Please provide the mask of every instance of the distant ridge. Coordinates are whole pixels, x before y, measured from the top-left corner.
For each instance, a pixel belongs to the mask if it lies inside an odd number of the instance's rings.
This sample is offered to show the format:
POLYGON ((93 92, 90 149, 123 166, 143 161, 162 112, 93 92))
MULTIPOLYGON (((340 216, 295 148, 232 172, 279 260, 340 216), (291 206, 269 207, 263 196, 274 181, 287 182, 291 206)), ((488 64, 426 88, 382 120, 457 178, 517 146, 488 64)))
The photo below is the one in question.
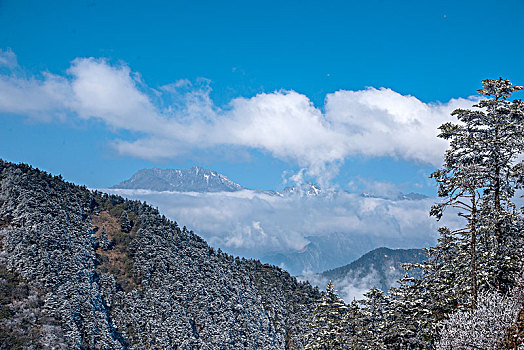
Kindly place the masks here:
MULTIPOLYGON (((385 292, 389 291, 390 288, 396 285, 397 281, 403 277, 405 271, 401 264, 408 263, 414 264, 423 262, 426 258, 426 252, 422 249, 393 249, 382 247, 368 252, 349 264, 317 274, 309 274, 298 276, 299 280, 306 280, 322 289, 327 285, 328 281, 332 281, 333 285, 338 289, 342 298, 349 302, 355 298, 361 298, 363 293, 374 287, 378 288, 385 292)), ((417 272, 409 274, 416 277, 417 272)))
POLYGON ((388 281, 392 273, 395 275, 394 278, 398 278, 402 277, 403 271, 401 265, 405 263, 413 263, 411 264, 421 263, 426 257, 426 252, 422 249, 393 249, 382 247, 373 250, 365 254, 358 259, 347 265, 322 272, 321 276, 333 281, 343 279, 349 276, 357 277, 361 279, 373 272, 378 273, 379 278, 377 287, 384 290, 389 289, 388 281))
POLYGON ((366 192, 362 193, 361 194, 362 197, 371 198, 378 198, 394 200, 421 200, 429 198, 429 197, 423 194, 412 192, 405 194, 400 192, 394 195, 388 195, 384 196, 378 195, 371 193, 364 193, 366 192))
POLYGON ((131 178, 111 187, 114 189, 145 189, 155 191, 199 192, 232 192, 244 189, 242 186, 232 181, 225 176, 215 171, 201 168, 197 166, 191 168, 182 170, 176 169, 161 169, 157 168, 149 169, 143 169, 134 174, 131 178))
MULTIPOLYGON (((194 165, 191 169, 164 169, 156 168, 139 170, 130 178, 110 187, 112 189, 141 189, 155 191, 198 192, 202 193, 209 192, 234 192, 247 189, 216 171, 202 168, 194 165)), ((286 197, 323 197, 332 194, 337 194, 337 190, 329 190, 325 191, 317 184, 308 181, 306 182, 286 187, 280 191, 270 190, 256 190, 256 192, 271 196, 286 197)), ((429 198, 422 194, 412 192, 407 194, 399 192, 393 195, 383 196, 370 193, 361 193, 361 197, 376 198, 380 198, 392 200, 421 200, 429 198)))

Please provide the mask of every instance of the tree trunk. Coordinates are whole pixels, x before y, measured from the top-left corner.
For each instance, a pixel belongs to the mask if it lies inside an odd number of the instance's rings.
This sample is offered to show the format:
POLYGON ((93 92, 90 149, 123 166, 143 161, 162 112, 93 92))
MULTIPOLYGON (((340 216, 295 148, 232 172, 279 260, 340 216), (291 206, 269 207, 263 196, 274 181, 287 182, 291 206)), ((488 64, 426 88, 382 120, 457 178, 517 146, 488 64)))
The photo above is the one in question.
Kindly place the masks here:
POLYGON ((477 309, 477 294, 478 296, 477 287, 477 280, 476 257, 476 223, 477 217, 476 219, 477 214, 476 201, 476 192, 477 191, 473 190, 471 199, 472 205, 470 229, 471 231, 471 270, 472 304, 472 309, 477 309))

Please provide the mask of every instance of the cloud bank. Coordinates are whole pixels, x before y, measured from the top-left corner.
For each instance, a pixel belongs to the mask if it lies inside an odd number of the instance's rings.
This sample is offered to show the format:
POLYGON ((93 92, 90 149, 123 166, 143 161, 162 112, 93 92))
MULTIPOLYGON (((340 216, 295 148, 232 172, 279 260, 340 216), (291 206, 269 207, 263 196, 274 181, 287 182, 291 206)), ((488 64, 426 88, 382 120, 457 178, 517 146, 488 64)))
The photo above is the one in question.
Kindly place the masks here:
MULTIPOLYGON (((321 265, 323 270, 340 266, 348 263, 375 248, 382 246, 393 248, 419 248, 435 244, 437 226, 445 224, 456 226, 453 222, 439 223, 428 215, 430 206, 434 203, 434 199, 416 200, 396 200, 377 198, 368 198, 345 192, 335 192, 325 196, 315 197, 292 196, 288 197, 278 197, 250 190, 235 192, 200 193, 160 192, 138 190, 109 189, 105 190, 128 198, 141 200, 158 207, 164 215, 192 229, 215 247, 219 247, 233 254, 254 258, 276 257, 270 262, 279 265, 278 257, 274 253, 287 255, 301 252, 312 241, 326 243, 321 245, 318 254, 340 254, 344 256, 317 256, 321 262, 332 261, 334 265, 328 266, 321 265), (346 244, 348 249, 338 249, 337 244, 346 244)), ((304 272, 297 266, 282 266, 291 269, 297 274, 304 272)))
POLYGON ((276 91, 272 93, 262 93, 249 98, 239 97, 220 107, 211 100, 209 82, 203 79, 194 83, 184 80, 157 88, 148 87, 137 73, 124 64, 112 64, 105 59, 76 58, 63 76, 45 72, 37 76, 27 76, 17 64, 14 52, 0 50, 0 66, 4 67, 0 76, 0 113, 23 116, 45 121, 57 119, 96 119, 115 131, 130 131, 132 136, 127 139, 114 138, 112 145, 118 153, 151 160, 173 159, 197 150, 233 147, 260 150, 280 159, 297 164, 313 176, 322 174, 333 164, 341 163, 351 155, 386 156, 440 166, 447 143, 437 138, 437 126, 450 119, 450 112, 456 108, 468 108, 474 103, 473 99, 454 98, 446 103, 425 103, 412 96, 400 94, 388 88, 369 88, 358 91, 338 91, 326 95, 323 111, 312 104, 308 97, 293 91, 276 91))
MULTIPOLYGON (((399 287, 397 282, 403 275, 403 271, 391 270, 386 272, 386 280, 384 281, 384 276, 381 276, 376 270, 372 268, 370 273, 362 276, 361 275, 360 271, 353 271, 344 277, 333 281, 331 281, 333 285, 338 291, 338 295, 348 304, 355 300, 360 300, 364 299, 364 294, 374 287, 380 286, 381 281, 386 283, 386 284, 395 287, 399 287)), ((307 281, 321 290, 325 290, 330 280, 327 278, 319 274, 310 274, 297 277, 301 281, 307 281)))

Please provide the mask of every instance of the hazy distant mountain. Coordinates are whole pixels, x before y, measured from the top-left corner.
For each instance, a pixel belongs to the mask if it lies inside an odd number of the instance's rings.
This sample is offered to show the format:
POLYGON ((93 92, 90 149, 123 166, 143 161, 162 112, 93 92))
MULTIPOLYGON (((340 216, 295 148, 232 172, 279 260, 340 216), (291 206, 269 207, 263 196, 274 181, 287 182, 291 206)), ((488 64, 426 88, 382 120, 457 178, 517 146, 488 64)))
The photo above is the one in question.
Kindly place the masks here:
MULTIPOLYGON (((308 181, 304 183, 286 187, 280 191, 267 190, 265 191, 257 191, 271 195, 275 195, 283 197, 293 196, 312 197, 327 196, 325 195, 336 194, 342 192, 351 193, 344 190, 331 190, 325 191, 317 184, 308 181)), ((385 194, 378 194, 365 192, 360 194, 362 197, 369 198, 379 198, 397 201, 402 200, 421 200, 429 198, 429 197, 423 194, 412 192, 406 194, 401 192, 385 194)))
POLYGON ((289 252, 278 252, 267 254, 262 260, 278 266, 282 266, 292 274, 299 275, 306 271, 313 272, 320 272, 334 267, 343 265, 360 257, 362 253, 370 250, 377 246, 372 237, 368 235, 350 234, 339 232, 319 236, 313 236, 305 237, 311 242, 299 251, 289 252))
POLYGON ((300 276, 300 279, 307 280, 323 289, 328 281, 332 281, 335 287, 340 291, 340 295, 347 301, 351 301, 354 297, 358 297, 374 286, 384 291, 388 291, 404 274, 404 270, 401 265, 404 263, 420 263, 427 257, 423 249, 391 249, 383 247, 370 251, 351 263, 337 268, 325 271, 319 274, 312 274, 300 276))
MULTIPOLYGON (((394 239, 388 240, 379 237, 363 234, 337 232, 320 236, 312 236, 306 237, 310 242, 304 248, 299 251, 287 252, 278 252, 266 254, 261 260, 283 267, 294 275, 300 275, 307 272, 314 273, 319 273, 324 270, 323 274, 345 268, 350 270, 354 267, 356 263, 362 259, 367 263, 372 258, 377 263, 383 264, 385 258, 378 256, 383 252, 379 250, 389 248, 382 248, 371 250, 380 245, 401 246, 409 246, 409 242, 401 242, 394 239), (345 266, 333 270, 333 267, 345 265, 345 266), (347 262, 356 261, 352 264, 346 266, 347 262), (370 252, 362 257, 362 252, 370 252)), ((412 257, 410 254, 417 254, 423 250, 419 249, 395 249, 392 254, 383 253, 389 256, 387 260, 399 266, 398 261, 405 262, 411 262, 412 257)), ((325 275, 331 278, 338 277, 331 275, 325 275)))
POLYGON ((180 169, 159 169, 157 168, 140 170, 129 179, 111 187, 117 189, 144 189, 156 191, 200 192, 232 192, 244 189, 242 186, 232 181, 225 176, 215 171, 209 170, 195 166, 190 169, 178 170, 180 169))
POLYGON ((406 194, 400 192, 390 195, 392 194, 386 195, 379 195, 371 193, 362 193, 361 195, 362 197, 371 198, 380 198, 394 200, 421 200, 429 198, 428 196, 418 193, 411 192, 406 194))
POLYGON ((380 278, 377 282, 376 287, 385 290, 389 289, 390 285, 388 282, 394 274, 395 279, 402 277, 404 271, 400 265, 404 263, 421 263, 426 257, 424 249, 391 249, 382 247, 373 250, 367 253, 355 261, 347 265, 337 268, 322 272, 320 275, 326 279, 336 281, 345 279, 349 276, 356 278, 363 278, 373 273, 377 273, 380 278))

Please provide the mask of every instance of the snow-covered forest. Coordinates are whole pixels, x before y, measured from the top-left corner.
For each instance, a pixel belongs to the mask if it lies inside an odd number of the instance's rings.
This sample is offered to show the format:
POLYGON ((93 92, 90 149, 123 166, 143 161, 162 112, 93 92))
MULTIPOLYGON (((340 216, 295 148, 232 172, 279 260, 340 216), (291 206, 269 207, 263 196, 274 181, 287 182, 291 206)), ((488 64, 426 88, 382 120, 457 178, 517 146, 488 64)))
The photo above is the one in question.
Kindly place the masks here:
POLYGON ((302 348, 307 319, 311 313, 313 302, 321 295, 307 283, 299 283, 285 271, 256 261, 236 258, 213 248, 192 232, 167 219, 146 203, 126 200, 121 197, 90 191, 23 164, 18 165, 0 161, 0 235, 1 239, 0 270, 0 349, 237 349, 269 349, 302 348))
POLYGON ((520 100, 511 100, 512 92, 523 89, 504 79, 484 80, 478 103, 471 109, 457 109, 452 114, 459 122, 442 124, 439 137, 449 141, 442 168, 430 175, 438 184, 440 201, 433 206, 430 214, 438 220, 447 215, 460 215, 464 224, 460 229, 440 228, 438 244, 426 250, 427 257, 423 263, 405 265, 406 273, 396 287, 386 292, 372 287, 361 300, 344 303, 331 282, 323 293, 304 282, 299 282, 282 269, 254 260, 234 257, 210 246, 196 234, 172 221, 144 202, 133 201, 80 187, 27 165, 0 161, 0 349, 440 349, 524 349, 524 211, 513 203, 516 191, 524 187, 524 107, 520 100))

